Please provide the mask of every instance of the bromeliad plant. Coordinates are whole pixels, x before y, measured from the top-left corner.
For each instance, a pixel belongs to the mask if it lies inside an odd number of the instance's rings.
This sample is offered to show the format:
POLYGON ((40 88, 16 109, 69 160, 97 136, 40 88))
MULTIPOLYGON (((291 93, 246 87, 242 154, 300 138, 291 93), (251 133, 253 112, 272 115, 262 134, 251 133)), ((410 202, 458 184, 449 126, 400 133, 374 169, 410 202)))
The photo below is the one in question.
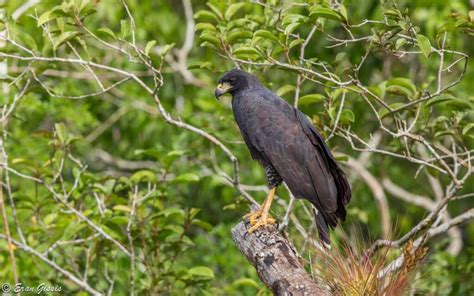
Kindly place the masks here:
POLYGON ((393 257, 387 249, 378 253, 368 252, 362 243, 352 243, 346 239, 341 243, 334 246, 329 250, 318 251, 315 256, 313 268, 316 272, 318 278, 330 288, 332 295, 342 296, 361 295, 366 295, 377 296, 382 295, 386 296, 407 295, 415 289, 417 283, 415 280, 419 271, 419 265, 426 255, 428 250, 426 247, 422 247, 414 248, 412 239, 407 243, 402 250, 404 261, 400 269, 387 270, 386 266, 392 261, 393 257))

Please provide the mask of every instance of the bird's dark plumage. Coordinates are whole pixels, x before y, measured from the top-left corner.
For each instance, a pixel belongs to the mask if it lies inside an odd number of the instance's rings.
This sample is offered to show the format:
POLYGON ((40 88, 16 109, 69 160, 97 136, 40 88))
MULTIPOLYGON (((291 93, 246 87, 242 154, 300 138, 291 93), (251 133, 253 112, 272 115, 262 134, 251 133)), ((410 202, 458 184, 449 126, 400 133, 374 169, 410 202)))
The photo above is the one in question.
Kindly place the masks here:
POLYGON ((345 205, 351 200, 351 190, 344 173, 339 167, 323 139, 316 129, 303 113, 263 86, 255 76, 242 70, 234 69, 225 74, 218 83, 226 88, 216 90, 216 97, 228 91, 233 96, 232 105, 234 115, 244 140, 248 147, 253 158, 259 162, 265 169, 270 188, 278 186, 283 180, 296 198, 302 198, 311 202, 317 209, 316 221, 320 238, 327 243, 331 242, 329 238, 328 227, 334 228, 338 223, 338 219, 344 221, 346 214, 345 205))

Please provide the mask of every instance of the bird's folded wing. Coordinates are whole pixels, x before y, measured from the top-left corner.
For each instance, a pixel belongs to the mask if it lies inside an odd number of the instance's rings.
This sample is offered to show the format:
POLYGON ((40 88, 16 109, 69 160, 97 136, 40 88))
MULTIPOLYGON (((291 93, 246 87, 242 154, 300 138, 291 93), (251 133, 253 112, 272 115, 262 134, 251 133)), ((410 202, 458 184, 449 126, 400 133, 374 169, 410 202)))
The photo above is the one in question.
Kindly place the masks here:
POLYGON ((298 118, 291 108, 285 110, 280 109, 276 110, 269 108, 261 116, 260 120, 256 121, 249 120, 245 129, 250 143, 262 158, 268 161, 280 175, 295 196, 309 200, 313 203, 321 210, 331 213, 335 212, 337 208, 337 189, 331 173, 329 169, 329 162, 326 158, 327 151, 316 142, 312 142, 302 128, 298 118))

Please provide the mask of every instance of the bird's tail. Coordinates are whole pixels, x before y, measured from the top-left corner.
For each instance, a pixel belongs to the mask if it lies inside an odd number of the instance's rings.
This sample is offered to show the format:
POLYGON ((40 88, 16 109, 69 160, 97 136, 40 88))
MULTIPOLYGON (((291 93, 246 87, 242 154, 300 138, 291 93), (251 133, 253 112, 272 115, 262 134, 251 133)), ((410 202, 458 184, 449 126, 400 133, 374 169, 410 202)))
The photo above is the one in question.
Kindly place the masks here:
POLYGON ((322 213, 314 208, 313 207, 313 212, 315 216, 315 221, 317 226, 319 239, 325 243, 325 244, 330 245, 329 228, 327 223, 322 213))

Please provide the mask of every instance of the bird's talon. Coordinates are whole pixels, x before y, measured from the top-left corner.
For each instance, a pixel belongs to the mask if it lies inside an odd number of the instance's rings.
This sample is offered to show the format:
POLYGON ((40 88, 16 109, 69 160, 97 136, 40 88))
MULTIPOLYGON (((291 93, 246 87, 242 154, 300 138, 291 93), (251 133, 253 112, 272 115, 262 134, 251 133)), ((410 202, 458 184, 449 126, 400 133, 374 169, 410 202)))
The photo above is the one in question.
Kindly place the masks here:
POLYGON ((250 225, 252 225, 252 226, 256 224, 258 222, 258 218, 250 218, 249 221, 250 225))
MULTIPOLYGON (((253 212, 248 214, 244 216, 244 219, 248 219, 250 225, 253 226, 257 224, 261 220, 262 213, 258 211, 257 212, 253 212)), ((275 224, 276 222, 276 220, 275 219, 271 217, 267 217, 267 219, 266 219, 268 224, 275 224)))
POLYGON ((269 225, 274 225, 276 222, 276 220, 272 218, 261 218, 255 221, 250 221, 250 222, 252 226, 246 231, 250 234, 257 230, 258 229, 263 227, 267 227, 269 225))
POLYGON ((261 210, 259 210, 247 214, 242 218, 247 219, 248 219, 252 225, 256 223, 254 222, 259 219, 262 214, 261 210))

